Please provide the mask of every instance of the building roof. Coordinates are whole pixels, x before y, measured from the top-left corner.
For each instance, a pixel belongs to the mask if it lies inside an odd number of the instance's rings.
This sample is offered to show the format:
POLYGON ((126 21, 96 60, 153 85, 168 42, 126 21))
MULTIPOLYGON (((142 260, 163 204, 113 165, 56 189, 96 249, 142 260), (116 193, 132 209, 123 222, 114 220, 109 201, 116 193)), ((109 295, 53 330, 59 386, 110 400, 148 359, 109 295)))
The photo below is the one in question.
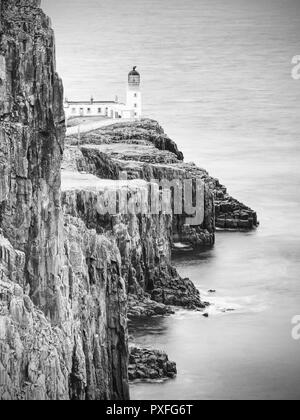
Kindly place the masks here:
POLYGON ((136 70, 137 66, 134 66, 132 71, 129 72, 129 76, 140 76, 140 75, 136 70))

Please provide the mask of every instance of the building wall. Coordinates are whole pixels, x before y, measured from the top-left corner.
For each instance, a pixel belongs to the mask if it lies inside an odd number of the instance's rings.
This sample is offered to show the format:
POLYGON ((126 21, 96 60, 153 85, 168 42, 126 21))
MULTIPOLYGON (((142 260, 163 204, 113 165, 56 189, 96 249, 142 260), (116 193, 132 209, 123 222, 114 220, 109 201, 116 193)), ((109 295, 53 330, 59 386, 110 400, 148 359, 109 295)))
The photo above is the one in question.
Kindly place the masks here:
POLYGON ((130 119, 134 118, 134 114, 133 110, 129 109, 124 109, 122 112, 122 118, 129 119, 130 119))
POLYGON ((68 102, 65 106, 65 113, 67 119, 74 117, 85 116, 85 117, 98 116, 102 116, 110 118, 117 118, 122 117, 122 110, 120 104, 95 103, 91 104, 83 103, 73 104, 68 102))
POLYGON ((140 90, 137 86, 137 88, 128 87, 127 94, 127 107, 133 110, 133 118, 141 118, 142 114, 142 95, 140 90))

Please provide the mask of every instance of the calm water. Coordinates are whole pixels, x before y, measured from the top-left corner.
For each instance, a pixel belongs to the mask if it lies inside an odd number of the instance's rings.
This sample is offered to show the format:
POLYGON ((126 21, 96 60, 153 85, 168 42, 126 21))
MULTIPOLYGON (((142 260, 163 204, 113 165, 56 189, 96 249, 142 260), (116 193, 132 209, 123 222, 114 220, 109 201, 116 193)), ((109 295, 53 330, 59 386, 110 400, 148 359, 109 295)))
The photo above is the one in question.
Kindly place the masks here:
POLYGON ((124 98, 127 71, 135 64, 142 73, 145 115, 158 119, 184 152, 187 158, 206 168, 228 186, 231 193, 257 210, 262 226, 254 233, 219 233, 215 249, 198 255, 180 255, 175 260, 181 274, 191 278, 212 302, 210 318, 206 319, 197 314, 180 311, 174 317, 152 320, 136 326, 138 342, 167 350, 172 360, 178 361, 178 379, 161 384, 139 384, 132 387, 132 399, 225 398, 300 398, 300 343, 291 339, 291 318, 300 312, 300 168, 299 164, 300 150, 300 82, 291 78, 291 58, 300 54, 300 0, 172 0, 115 0, 108 2, 96 0, 43 0, 44 7, 52 19, 57 39, 58 65, 69 99, 94 97, 99 99, 124 98), (208 297, 205 292, 212 288, 217 290, 216 295, 208 297), (221 308, 232 308, 234 312, 223 314, 221 308))

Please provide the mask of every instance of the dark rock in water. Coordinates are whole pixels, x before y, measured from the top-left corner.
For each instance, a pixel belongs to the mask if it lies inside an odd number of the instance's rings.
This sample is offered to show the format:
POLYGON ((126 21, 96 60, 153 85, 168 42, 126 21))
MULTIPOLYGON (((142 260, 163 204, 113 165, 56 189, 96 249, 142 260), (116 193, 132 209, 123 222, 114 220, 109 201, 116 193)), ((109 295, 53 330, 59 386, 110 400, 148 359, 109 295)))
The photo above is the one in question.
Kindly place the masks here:
POLYGON ((215 291, 217 290, 211 289, 207 292, 213 294, 217 292, 215 291))
POLYGON ((208 318, 209 316, 209 314, 208 313, 204 313, 203 316, 203 317, 208 318))
POLYGON ((227 230, 251 230, 257 227, 259 224, 256 213, 251 209, 225 193, 226 194, 219 194, 219 195, 215 202, 216 220, 216 227, 220 229, 227 230))
POLYGON ((183 307, 189 309, 195 309, 199 308, 203 309, 208 305, 201 301, 200 297, 200 293, 190 279, 186 278, 181 278, 175 269, 173 269, 171 274, 165 276, 166 272, 162 272, 160 277, 156 279, 155 283, 155 287, 151 294, 151 298, 156 301, 160 303, 164 303, 165 305, 178 306, 183 307))
POLYGON ((130 381, 139 380, 154 380, 171 379, 176 377, 177 373, 176 363, 169 361, 168 357, 166 353, 158 350, 146 349, 135 347, 131 347, 130 350, 129 364, 128 373, 130 381))

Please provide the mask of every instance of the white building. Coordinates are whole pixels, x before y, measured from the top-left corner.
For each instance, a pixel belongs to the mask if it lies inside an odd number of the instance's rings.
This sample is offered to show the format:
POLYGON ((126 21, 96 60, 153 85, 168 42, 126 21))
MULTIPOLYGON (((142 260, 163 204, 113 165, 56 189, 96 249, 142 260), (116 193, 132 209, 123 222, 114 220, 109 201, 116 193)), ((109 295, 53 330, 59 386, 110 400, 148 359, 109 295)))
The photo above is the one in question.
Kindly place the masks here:
POLYGON ((115 101, 99 101, 92 98, 88 101, 73 101, 65 100, 64 107, 67 120, 71 118, 82 117, 92 117, 101 116, 105 118, 117 119, 120 118, 133 118, 140 119, 142 115, 142 98, 140 86, 140 75, 136 70, 135 66, 128 76, 127 97, 126 104, 120 103, 116 97, 115 101))

